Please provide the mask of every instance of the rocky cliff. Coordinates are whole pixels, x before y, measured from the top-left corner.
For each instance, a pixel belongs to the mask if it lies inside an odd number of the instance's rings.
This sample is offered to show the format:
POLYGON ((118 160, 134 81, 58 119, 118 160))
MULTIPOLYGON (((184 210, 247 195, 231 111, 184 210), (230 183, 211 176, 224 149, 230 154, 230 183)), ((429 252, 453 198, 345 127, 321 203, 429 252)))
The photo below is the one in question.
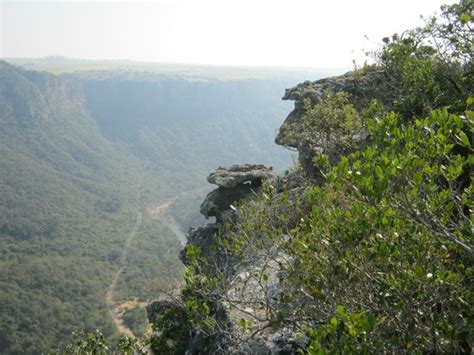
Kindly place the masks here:
MULTIPOLYGON (((300 134, 294 134, 295 128, 301 125, 304 116, 308 107, 314 106, 321 102, 324 96, 329 93, 341 93, 343 92, 348 94, 348 102, 358 110, 360 110, 369 105, 371 101, 376 100, 389 109, 391 108, 394 94, 394 88, 389 86, 384 72, 381 68, 373 66, 354 72, 348 72, 344 75, 326 78, 315 81, 306 81, 294 87, 287 89, 282 99, 295 102, 293 111, 287 117, 280 128, 276 137, 275 143, 298 151, 298 159, 303 169, 307 171, 314 170, 312 159, 315 155, 313 150, 309 143, 302 139, 300 134)), ((367 138, 366 130, 355 132, 355 142, 364 143, 367 138)), ((336 153, 334 161, 342 154, 336 147, 331 148, 336 153)), ((330 154, 331 147, 325 151, 321 150, 318 153, 330 154)))
MULTIPOLYGON (((281 296, 286 285, 279 272, 279 266, 289 262, 288 256, 280 252, 277 245, 286 240, 284 235, 273 245, 242 240, 245 258, 239 252, 231 253, 222 244, 223 240, 233 240, 232 225, 237 225, 243 218, 241 211, 247 205, 252 205, 252 198, 272 193, 272 202, 275 206, 274 213, 291 216, 281 224, 287 228, 298 223, 291 218, 292 213, 276 206, 281 199, 290 200, 292 204, 291 209, 308 211, 309 207, 304 198, 306 178, 302 178, 302 172, 293 172, 281 177, 277 176, 271 169, 261 165, 241 164, 226 168, 220 167, 210 174, 207 179, 209 183, 217 185, 216 189, 209 193, 201 204, 200 211, 206 218, 215 218, 213 222, 189 231, 187 245, 180 255, 183 263, 193 269, 196 263, 195 250, 199 250, 199 257, 206 260, 201 269, 194 271, 204 277, 219 279, 220 285, 209 291, 212 297, 207 314, 215 323, 212 331, 194 326, 189 316, 189 300, 184 289, 182 300, 173 303, 168 300, 154 302, 148 306, 148 318, 162 334, 167 334, 168 346, 170 338, 174 338, 174 345, 186 343, 180 350, 190 354, 203 354, 227 352, 234 353, 273 353, 284 354, 297 353, 307 345, 304 338, 295 338, 294 326, 272 326, 278 314, 267 315, 266 307, 279 309, 285 306, 281 296), (251 319, 251 328, 260 330, 254 333, 246 331, 247 324, 242 319, 251 319), (265 270, 265 282, 262 281, 262 270, 265 270)), ((366 77, 355 78, 353 73, 312 82, 308 81, 286 90, 283 100, 295 100, 295 106, 282 125, 276 138, 277 144, 297 149, 299 153, 299 160, 306 166, 311 159, 305 145, 287 133, 290 127, 300 124, 308 102, 313 105, 319 102, 326 93, 343 91, 351 93, 351 103, 363 106, 368 93, 381 74, 373 69, 366 77)), ((163 345, 159 336, 154 338, 161 352, 163 345)))

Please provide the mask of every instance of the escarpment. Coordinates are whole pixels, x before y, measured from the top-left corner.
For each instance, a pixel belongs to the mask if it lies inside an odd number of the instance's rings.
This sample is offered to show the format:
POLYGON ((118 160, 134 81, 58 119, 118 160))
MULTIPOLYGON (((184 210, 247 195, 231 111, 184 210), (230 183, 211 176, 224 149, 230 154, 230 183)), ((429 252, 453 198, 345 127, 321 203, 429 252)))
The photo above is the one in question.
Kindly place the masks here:
POLYGON ((275 143, 281 145, 298 149, 301 147, 297 138, 288 134, 288 128, 292 125, 300 123, 305 114, 307 105, 314 105, 320 102, 326 93, 347 92, 350 96, 349 100, 356 108, 361 109, 373 100, 377 100, 386 106, 390 108, 393 88, 389 88, 384 71, 380 67, 372 66, 356 72, 352 71, 340 76, 331 77, 313 81, 306 81, 286 90, 282 100, 290 100, 295 102, 295 106, 293 110, 287 117, 281 127, 275 139, 275 143))
MULTIPOLYGON (((208 182, 218 186, 205 197, 200 207, 201 215, 215 220, 204 226, 190 229, 187 244, 180 256, 189 271, 180 301, 176 304, 167 300, 153 302, 147 309, 150 322, 154 323, 159 335, 154 338, 161 351, 169 345, 168 351, 174 351, 179 344, 185 344, 186 354, 201 354, 220 353, 287 354, 298 353, 308 345, 306 337, 295 337, 296 329, 306 323, 296 318, 287 320, 281 315, 290 312, 288 307, 300 307, 306 302, 304 294, 295 299, 290 306, 285 296, 294 292, 287 283, 284 269, 293 262, 283 246, 290 241, 290 235, 286 232, 300 223, 300 216, 310 211, 310 206, 305 199, 307 179, 304 171, 314 170, 313 160, 314 152, 307 147, 307 143, 291 134, 291 128, 302 124, 307 104, 314 105, 321 101, 327 93, 348 92, 350 96, 350 103, 357 107, 362 107, 370 101, 366 98, 379 91, 374 87, 381 83, 381 72, 369 68, 364 76, 355 77, 353 72, 336 77, 310 82, 308 81, 286 90, 283 100, 295 100, 295 107, 283 123, 276 138, 276 143, 297 149, 302 170, 293 172, 281 177, 277 176, 271 168, 255 164, 242 164, 218 168, 207 177, 208 182), (248 205, 258 211, 272 211, 272 226, 282 230, 274 239, 260 238, 260 231, 248 239, 238 225, 254 218, 247 210, 248 205), (254 205, 252 201, 257 195, 267 200, 268 206, 254 205)), ((367 134, 361 134, 357 141, 362 144, 367 138, 367 134)), ((341 152, 329 152, 330 147, 324 152, 339 156, 341 152)), ((252 221, 257 229, 259 221, 252 221)))

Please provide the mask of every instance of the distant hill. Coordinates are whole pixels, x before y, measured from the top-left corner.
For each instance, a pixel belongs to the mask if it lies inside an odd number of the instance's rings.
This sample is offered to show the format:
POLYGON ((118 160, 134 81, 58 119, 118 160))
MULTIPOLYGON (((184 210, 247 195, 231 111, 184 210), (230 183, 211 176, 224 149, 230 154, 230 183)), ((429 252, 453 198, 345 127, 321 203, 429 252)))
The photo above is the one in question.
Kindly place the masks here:
POLYGON ((227 80, 260 79, 271 80, 275 79, 292 80, 294 85, 303 80, 314 79, 343 73, 349 68, 306 68, 278 67, 228 66, 193 64, 158 63, 150 62, 141 62, 122 60, 92 60, 54 56, 42 58, 5 58, 8 62, 21 67, 25 69, 50 72, 56 74, 98 72, 103 72, 139 75, 144 72, 143 78, 155 75, 177 76, 190 79, 214 79, 227 80))

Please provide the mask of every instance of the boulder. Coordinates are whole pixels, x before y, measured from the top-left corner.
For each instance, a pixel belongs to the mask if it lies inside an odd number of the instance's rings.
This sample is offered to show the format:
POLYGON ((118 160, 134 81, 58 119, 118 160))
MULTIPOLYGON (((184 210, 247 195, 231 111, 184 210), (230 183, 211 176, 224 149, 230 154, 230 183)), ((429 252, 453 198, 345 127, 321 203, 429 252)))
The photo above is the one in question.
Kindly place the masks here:
POLYGON ((207 177, 207 181, 212 184, 214 184, 224 188, 234 188, 242 184, 247 184, 250 186, 254 186, 259 187, 262 183, 263 180, 272 180, 276 178, 276 174, 273 172, 272 167, 267 168, 263 165, 258 164, 239 164, 226 168, 220 167, 217 169, 207 177))
POLYGON ((200 212, 207 218, 212 217, 216 217, 218 221, 221 221, 223 212, 230 210, 235 203, 249 195, 252 191, 252 187, 249 183, 249 185, 240 185, 233 188, 226 188, 220 187, 210 192, 206 197, 202 203, 200 207, 200 212))

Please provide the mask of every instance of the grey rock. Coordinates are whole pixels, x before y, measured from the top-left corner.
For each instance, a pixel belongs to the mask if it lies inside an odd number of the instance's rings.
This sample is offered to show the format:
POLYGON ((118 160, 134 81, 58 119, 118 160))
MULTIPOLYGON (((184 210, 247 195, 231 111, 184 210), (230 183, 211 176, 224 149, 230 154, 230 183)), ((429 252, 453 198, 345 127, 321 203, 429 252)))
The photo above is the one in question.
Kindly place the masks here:
POLYGON ((223 222, 225 213, 230 212, 233 208, 233 204, 256 191, 262 184, 264 180, 269 180, 276 183, 278 179, 271 167, 268 168, 263 165, 251 164, 239 164, 226 168, 220 167, 208 176, 207 181, 218 186, 218 188, 209 193, 201 205, 200 211, 206 218, 215 216, 218 223, 223 222))
MULTIPOLYGON (((187 244, 200 248, 204 255, 206 256, 210 254, 212 244, 214 243, 214 239, 218 229, 217 224, 211 223, 203 227, 193 228, 190 229, 187 235, 188 240, 187 244)), ((188 262, 185 250, 182 250, 180 254, 180 258, 182 262, 183 262, 186 266, 188 262)))
MULTIPOLYGON (((387 108, 390 108, 390 88, 385 79, 385 73, 379 68, 373 66, 357 72, 349 72, 343 75, 314 81, 307 81, 287 90, 282 99, 295 101, 295 106, 282 125, 275 140, 277 144, 296 149, 298 153, 298 160, 305 176, 317 181, 323 179, 313 161, 314 156, 322 153, 327 154, 332 164, 336 164, 341 155, 349 154, 351 151, 340 151, 336 142, 322 140, 320 145, 312 146, 299 138, 294 129, 305 115, 305 108, 307 104, 312 106, 316 104, 329 92, 335 93, 343 91, 348 93, 350 103, 359 110, 365 107, 375 98, 387 108)), ((360 148, 365 144, 368 138, 368 133, 364 129, 359 132, 355 132, 351 139, 360 148)))
POLYGON ((223 220, 222 216, 224 212, 230 210, 235 203, 240 200, 252 193, 252 185, 240 185, 233 188, 226 188, 220 187, 212 191, 208 194, 203 202, 200 207, 200 211, 206 218, 211 217, 216 217, 219 223, 223 220))
POLYGON ((208 182, 224 188, 234 188, 242 184, 247 184, 251 186, 260 186, 263 180, 271 180, 276 178, 276 174, 272 171, 272 167, 267 168, 263 165, 251 164, 239 164, 226 168, 220 167, 217 169, 207 177, 208 182))

